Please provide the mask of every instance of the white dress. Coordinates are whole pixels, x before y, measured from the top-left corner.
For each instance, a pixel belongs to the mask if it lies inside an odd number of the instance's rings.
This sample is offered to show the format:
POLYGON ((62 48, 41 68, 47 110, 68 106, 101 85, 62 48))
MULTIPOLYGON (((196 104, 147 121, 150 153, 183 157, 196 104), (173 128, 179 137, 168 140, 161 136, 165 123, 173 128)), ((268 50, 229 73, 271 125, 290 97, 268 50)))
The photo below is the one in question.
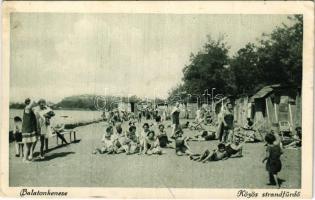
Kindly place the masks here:
POLYGON ((46 120, 45 115, 46 114, 51 111, 53 110, 48 107, 45 108, 47 109, 40 109, 39 107, 35 107, 34 110, 35 113, 38 119, 38 121, 40 129, 40 135, 45 137, 46 138, 51 137, 52 135, 52 128, 50 124, 46 124, 46 120))

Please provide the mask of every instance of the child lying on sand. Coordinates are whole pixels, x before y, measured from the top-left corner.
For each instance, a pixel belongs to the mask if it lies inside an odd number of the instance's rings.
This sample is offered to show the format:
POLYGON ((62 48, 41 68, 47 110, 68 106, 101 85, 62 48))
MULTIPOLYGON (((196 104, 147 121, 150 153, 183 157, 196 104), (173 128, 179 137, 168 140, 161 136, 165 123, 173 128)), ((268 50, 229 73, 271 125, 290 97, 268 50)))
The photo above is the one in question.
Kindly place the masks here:
POLYGON ((181 124, 181 128, 184 129, 186 129, 190 127, 190 122, 189 121, 185 122, 187 123, 181 124))
POLYGON ((192 138, 190 138, 190 140, 195 141, 207 141, 214 140, 216 139, 216 135, 215 132, 209 132, 205 130, 203 130, 192 138))
POLYGON ((190 156, 190 159, 196 161, 206 163, 204 162, 211 161, 216 161, 221 160, 226 157, 226 148, 225 144, 221 143, 219 145, 218 143, 217 149, 211 151, 207 149, 201 154, 195 154, 190 156))
POLYGON ((222 159, 227 159, 232 156, 235 155, 237 156, 235 157, 242 157, 242 153, 243 147, 246 141, 246 139, 242 142, 241 143, 241 138, 239 136, 235 135, 232 140, 232 143, 230 143, 226 144, 225 151, 226 153, 224 158, 222 159))
POLYGON ((232 143, 227 143, 226 145, 221 143, 218 145, 217 149, 213 150, 212 153, 209 149, 205 150, 202 154, 195 154, 191 156, 190 155, 190 159, 201 162, 212 161, 225 160, 235 155, 237 157, 242 157, 243 144, 244 145, 246 141, 245 139, 243 142, 240 142, 240 137, 235 135, 233 138, 232 143))

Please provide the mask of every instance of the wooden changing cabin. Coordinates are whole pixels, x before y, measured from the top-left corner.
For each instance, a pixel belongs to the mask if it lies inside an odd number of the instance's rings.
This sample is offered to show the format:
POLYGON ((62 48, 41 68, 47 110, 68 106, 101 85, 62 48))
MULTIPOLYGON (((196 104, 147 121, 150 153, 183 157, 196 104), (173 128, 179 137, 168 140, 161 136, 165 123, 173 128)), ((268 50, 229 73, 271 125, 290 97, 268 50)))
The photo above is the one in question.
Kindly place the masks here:
POLYGON ((240 126, 245 126, 247 118, 251 118, 254 122, 254 128, 261 130, 269 130, 273 124, 279 124, 281 128, 285 124, 289 126, 291 131, 297 127, 301 127, 301 114, 302 110, 301 103, 301 88, 293 86, 283 86, 278 84, 276 85, 269 85, 262 88, 255 94, 250 97, 244 97, 240 98, 235 101, 235 106, 234 110, 236 123, 240 126))

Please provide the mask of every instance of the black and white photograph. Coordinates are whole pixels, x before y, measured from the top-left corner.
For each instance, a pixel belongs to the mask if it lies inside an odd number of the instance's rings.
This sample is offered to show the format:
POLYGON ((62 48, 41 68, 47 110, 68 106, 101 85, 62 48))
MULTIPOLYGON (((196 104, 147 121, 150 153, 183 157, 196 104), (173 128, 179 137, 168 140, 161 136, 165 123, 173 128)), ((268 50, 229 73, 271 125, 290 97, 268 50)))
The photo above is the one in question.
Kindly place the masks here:
MULTIPOLYGON (((237 14, 142 12, 131 12, 10 12, 8 23, 9 66, 7 130, 6 136, 8 163, 8 187, 33 188, 45 187, 78 188, 158 188, 223 189, 270 189, 275 192, 290 189, 291 193, 283 193, 284 197, 295 197, 302 188, 302 157, 304 149, 304 137, 312 138, 312 131, 306 131, 303 120, 305 109, 313 109, 312 104, 304 105, 305 85, 309 80, 304 80, 305 30, 305 17, 304 13, 270 14, 241 13, 237 14)), ((308 153, 303 159, 312 159, 312 153, 308 153)), ((313 73, 313 65, 307 68, 313 73)))

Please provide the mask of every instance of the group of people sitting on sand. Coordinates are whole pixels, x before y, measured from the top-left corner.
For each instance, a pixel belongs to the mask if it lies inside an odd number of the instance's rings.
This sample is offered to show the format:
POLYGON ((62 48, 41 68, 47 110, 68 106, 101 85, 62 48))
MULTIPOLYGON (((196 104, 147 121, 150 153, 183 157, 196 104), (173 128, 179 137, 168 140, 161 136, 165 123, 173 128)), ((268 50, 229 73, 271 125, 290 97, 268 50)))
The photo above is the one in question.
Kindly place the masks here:
POLYGON ((123 131, 121 124, 116 124, 115 126, 109 125, 106 129, 103 135, 102 140, 102 147, 98 148, 93 152, 94 154, 98 153, 103 154, 114 154, 125 153, 128 155, 137 153, 142 154, 149 154, 147 155, 156 154, 162 154, 161 148, 168 147, 171 142, 166 134, 164 130, 164 125, 162 124, 159 125, 159 132, 157 133, 150 129, 150 125, 148 123, 144 123, 142 128, 143 128, 141 132, 137 131, 137 127, 133 123, 129 123, 129 127, 127 131, 123 131))
POLYGON ((232 156, 242 156, 242 151, 245 141, 239 136, 235 134, 219 144, 216 148, 210 147, 202 152, 198 153, 193 152, 190 147, 189 141, 207 141, 216 139, 215 132, 203 130, 192 136, 187 136, 184 132, 185 129, 181 126, 175 126, 175 130, 171 132, 170 137, 168 136, 163 123, 141 123, 134 121, 130 121, 127 130, 123 130, 122 125, 123 121, 119 120, 119 112, 116 112, 111 120, 110 119, 102 137, 102 145, 94 150, 92 154, 117 154, 124 153, 128 155, 135 154, 149 155, 156 154, 160 155, 165 153, 164 148, 169 148, 174 149, 177 156, 181 156, 185 155, 190 157, 191 160, 204 162, 209 161, 215 161, 227 159, 232 156), (142 125, 141 130, 137 130, 137 126, 135 124, 142 125))

